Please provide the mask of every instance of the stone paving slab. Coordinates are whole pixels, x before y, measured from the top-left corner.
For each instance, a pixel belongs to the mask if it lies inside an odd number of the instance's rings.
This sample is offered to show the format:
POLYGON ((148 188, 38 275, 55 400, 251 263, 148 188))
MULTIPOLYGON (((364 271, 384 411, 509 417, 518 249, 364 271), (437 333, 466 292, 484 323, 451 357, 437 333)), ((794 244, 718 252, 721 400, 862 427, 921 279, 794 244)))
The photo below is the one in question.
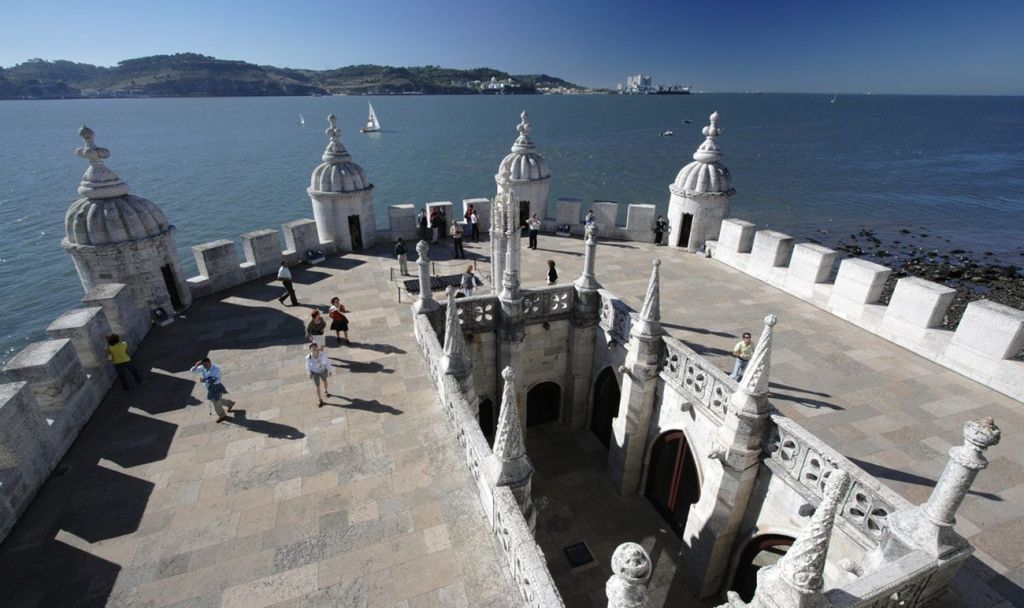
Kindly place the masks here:
POLYGON ((213 606, 253 608, 265 606, 516 606, 516 591, 507 578, 457 442, 427 382, 426 371, 410 330, 408 303, 398 304, 388 271, 393 262, 370 251, 293 272, 301 307, 283 307, 275 300, 282 288, 260 280, 198 302, 170 327, 155 329, 135 357, 150 382, 127 393, 113 389, 32 506, 0 548, 0 587, 4 606, 213 606), (314 388, 304 372, 304 326, 313 304, 325 308, 333 294, 341 297, 350 311, 352 345, 338 345, 331 334, 327 349, 335 364, 328 407, 316 408, 314 388), (216 424, 188 368, 207 353, 220 366, 235 406, 232 421, 216 424))

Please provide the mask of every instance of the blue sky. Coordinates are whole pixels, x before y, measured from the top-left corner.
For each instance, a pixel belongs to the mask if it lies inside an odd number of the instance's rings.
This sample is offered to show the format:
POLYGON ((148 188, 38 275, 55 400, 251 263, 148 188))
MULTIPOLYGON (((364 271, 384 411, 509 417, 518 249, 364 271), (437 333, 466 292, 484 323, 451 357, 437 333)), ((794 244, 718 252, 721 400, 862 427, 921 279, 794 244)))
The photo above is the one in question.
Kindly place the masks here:
POLYGON ((1024 95, 1024 1, 992 0, 966 3, 943 0, 838 1, 602 1, 375 0, 360 2, 310 0, 241 2, 110 0, 104 2, 37 0, 6 3, 2 10, 5 34, 0 44, 0 66, 8 67, 34 57, 110 65, 126 58, 187 51, 278 66, 317 69, 363 63, 497 68, 513 73, 547 73, 589 86, 613 86, 630 73, 648 73, 659 83, 692 83, 697 90, 718 91, 848 92, 1024 95))

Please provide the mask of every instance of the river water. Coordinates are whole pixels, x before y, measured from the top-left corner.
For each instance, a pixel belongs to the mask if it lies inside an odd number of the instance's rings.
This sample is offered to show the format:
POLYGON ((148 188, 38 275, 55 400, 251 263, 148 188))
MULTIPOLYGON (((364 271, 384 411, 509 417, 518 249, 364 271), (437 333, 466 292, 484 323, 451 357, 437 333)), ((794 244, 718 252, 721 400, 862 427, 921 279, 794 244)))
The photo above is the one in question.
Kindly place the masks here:
POLYGON ((519 111, 529 110, 534 141, 552 168, 551 213, 557 196, 620 201, 623 222, 626 203, 654 203, 662 213, 669 199, 667 187, 703 139, 699 131, 712 111, 720 112, 721 145, 736 188, 731 214, 796 236, 827 241, 864 227, 885 238, 906 227, 929 235, 939 247, 993 252, 1002 263, 1024 263, 1024 97, 842 96, 832 105, 829 96, 704 94, 688 96, 432 96, 0 101, 0 127, 6 151, 0 166, 0 362, 43 333, 52 318, 77 303, 83 294, 71 261, 60 249, 64 215, 87 164, 72 153, 82 143, 76 132, 83 123, 97 131, 97 143, 112 150, 107 164, 129 184, 133 193, 157 202, 177 229, 177 242, 189 276, 196 271, 189 246, 238 234, 313 215, 305 189, 325 144, 326 114, 337 114, 344 144, 374 182, 378 226, 386 225, 387 205, 494 195, 493 173, 515 138, 519 111), (371 99, 385 131, 381 134, 359 134, 371 99), (666 128, 676 131, 673 137, 658 136, 666 128))

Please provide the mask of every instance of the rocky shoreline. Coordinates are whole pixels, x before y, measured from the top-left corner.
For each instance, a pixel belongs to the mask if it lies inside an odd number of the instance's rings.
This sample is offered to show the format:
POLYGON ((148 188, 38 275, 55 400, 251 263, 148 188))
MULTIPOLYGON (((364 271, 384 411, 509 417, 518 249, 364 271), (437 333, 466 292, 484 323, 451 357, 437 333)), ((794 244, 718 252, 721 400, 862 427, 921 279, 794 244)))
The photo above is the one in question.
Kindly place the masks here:
POLYGON ((872 229, 861 229, 855 233, 823 239, 810 237, 806 240, 833 248, 844 258, 862 258, 894 269, 883 290, 881 302, 888 304, 898 279, 909 276, 918 277, 956 289, 957 293, 946 315, 942 326, 948 329, 956 329, 968 303, 976 300, 987 299, 1024 311, 1024 276, 1020 265, 1024 263, 1024 249, 1019 249, 1015 254, 997 255, 990 251, 977 252, 972 250, 956 249, 947 250, 938 243, 943 240, 933 236, 923 228, 913 230, 905 227, 898 230, 894 238, 881 238, 872 229))

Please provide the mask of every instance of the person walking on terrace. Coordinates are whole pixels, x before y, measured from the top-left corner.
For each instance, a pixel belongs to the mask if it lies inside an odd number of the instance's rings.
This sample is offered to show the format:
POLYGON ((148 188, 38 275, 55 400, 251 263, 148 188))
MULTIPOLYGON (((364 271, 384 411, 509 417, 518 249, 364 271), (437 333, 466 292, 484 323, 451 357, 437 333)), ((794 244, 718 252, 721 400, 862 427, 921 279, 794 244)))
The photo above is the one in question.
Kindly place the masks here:
POLYGON ((129 373, 133 376, 137 384, 141 385, 146 383, 142 378, 137 368, 132 361, 128 353, 128 344, 120 339, 119 334, 113 333, 107 336, 107 348, 108 356, 114 367, 123 390, 128 391, 129 387, 127 379, 129 373))
POLYGON ((404 276, 409 275, 408 268, 408 260, 407 256, 408 252, 407 247, 401 237, 397 237, 395 248, 395 253, 399 263, 400 274, 404 276))
POLYGON ((735 364, 734 369, 730 377, 738 382, 741 380, 748 363, 750 360, 754 350, 754 345, 751 339, 751 335, 748 331, 742 334, 742 340, 736 344, 731 354, 735 359, 735 364))
POLYGON ((282 283, 285 289, 285 293, 281 295, 278 299, 281 304, 284 304, 284 300, 290 296, 292 306, 295 306, 299 304, 293 286, 291 274, 286 261, 282 260, 280 266, 277 277, 282 283))
POLYGON ((595 215, 592 209, 587 211, 584 221, 584 226, 594 226, 596 223, 595 215))
POLYGON ((432 244, 437 244, 440 237, 440 233, 444 230, 445 225, 438 210, 435 207, 430 214, 430 223, 432 234, 432 244))
POLYGON ((654 242, 656 246, 662 244, 664 234, 667 230, 668 226, 667 222, 664 217, 659 215, 655 224, 654 228, 655 238, 654 242))
POLYGON ((465 256, 463 246, 463 229, 454 218, 449 229, 449 236, 451 237, 453 245, 455 259, 465 259, 465 256))
POLYGON ((326 322, 318 310, 311 311, 311 319, 307 325, 306 330, 306 338, 308 342, 315 343, 321 349, 325 347, 325 331, 327 327, 326 322))
POLYGON ((221 371, 219 367, 213 364, 208 357, 204 357, 191 368, 192 373, 200 375, 199 381, 205 386, 207 393, 207 398, 211 406, 211 415, 215 412, 218 417, 215 423, 220 423, 229 419, 226 412, 230 412, 234 406, 234 402, 223 397, 229 391, 223 386, 221 371))
POLYGON ((341 333, 345 333, 345 343, 350 345, 348 334, 349 325, 347 317, 344 313, 348 312, 344 305, 340 301, 338 297, 331 298, 331 306, 328 313, 332 321, 329 329, 336 332, 337 342, 340 346, 341 342, 341 333))
POLYGON ((554 260, 548 260, 547 263, 548 267, 547 278, 547 284, 552 285, 556 283, 558 277, 556 269, 554 260))
POLYGON ((333 374, 333 370, 330 360, 324 351, 315 343, 309 344, 309 354, 306 355, 306 369, 308 374, 315 386, 318 402, 318 407, 324 406, 324 397, 331 397, 328 384, 328 378, 333 374), (321 382, 323 385, 323 394, 321 394, 321 382))
POLYGON ((425 209, 421 210, 418 216, 417 222, 419 229, 419 236, 420 240, 425 240, 429 238, 428 217, 425 209))
POLYGON ((538 236, 542 223, 538 218, 537 214, 533 214, 531 218, 527 221, 529 238, 529 248, 535 250, 537 249, 538 243, 538 236))
POLYGON ((471 227, 473 241, 478 243, 480 239, 479 220, 478 214, 475 208, 471 208, 471 214, 469 219, 469 223, 471 227))
POLYGON ((475 287, 476 279, 474 273, 473 264, 466 266, 466 269, 461 278, 460 287, 467 297, 472 297, 475 287))

